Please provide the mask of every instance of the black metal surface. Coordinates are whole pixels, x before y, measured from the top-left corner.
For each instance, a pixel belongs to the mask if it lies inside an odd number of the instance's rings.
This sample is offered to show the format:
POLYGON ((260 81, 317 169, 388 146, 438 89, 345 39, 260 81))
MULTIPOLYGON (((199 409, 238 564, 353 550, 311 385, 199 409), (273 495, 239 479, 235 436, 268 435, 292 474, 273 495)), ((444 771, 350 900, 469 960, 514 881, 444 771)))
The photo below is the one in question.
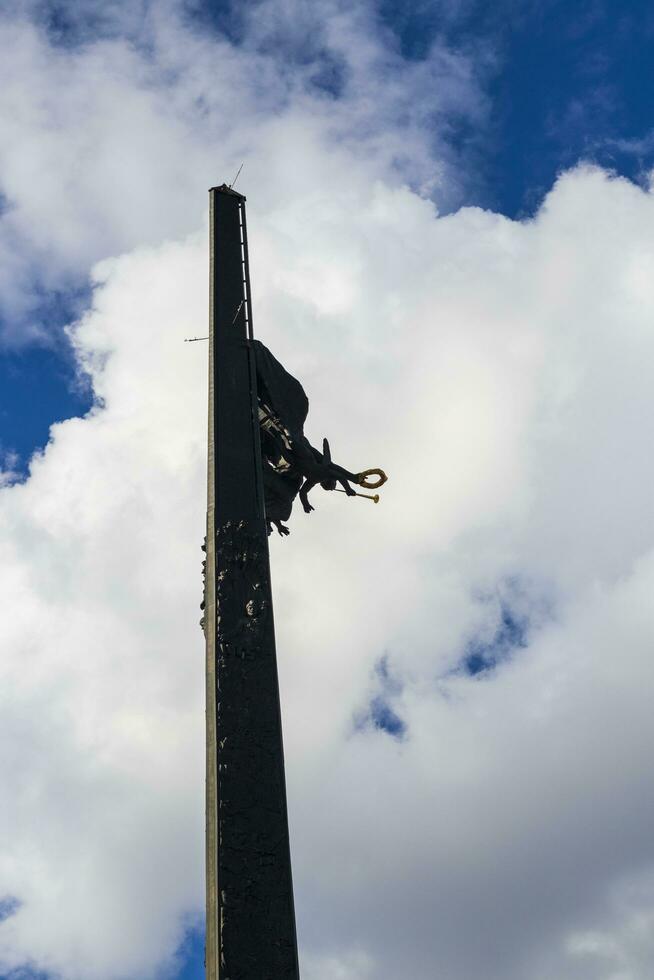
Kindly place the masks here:
POLYGON ((216 851, 208 847, 208 861, 216 860, 217 908, 207 924, 207 976, 212 980, 294 980, 299 977, 292 887, 283 752, 268 549, 262 487, 255 372, 248 338, 252 325, 248 276, 244 197, 224 187, 212 189, 212 245, 213 431, 215 435, 215 522, 215 540, 207 550, 208 560, 215 561, 215 605, 208 606, 216 622, 207 624, 208 650, 215 649, 215 748, 214 789, 207 787, 208 809, 216 800, 216 851), (211 928, 217 932, 215 956, 210 955, 211 928))

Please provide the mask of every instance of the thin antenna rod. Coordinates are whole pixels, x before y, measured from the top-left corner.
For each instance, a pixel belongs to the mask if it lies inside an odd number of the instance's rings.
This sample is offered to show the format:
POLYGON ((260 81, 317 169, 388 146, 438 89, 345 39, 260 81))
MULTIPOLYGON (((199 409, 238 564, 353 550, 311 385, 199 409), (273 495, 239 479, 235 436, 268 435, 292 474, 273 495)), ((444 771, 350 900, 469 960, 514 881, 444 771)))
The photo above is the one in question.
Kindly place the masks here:
POLYGON ((244 161, 240 166, 234 179, 230 185, 228 186, 231 190, 234 186, 239 176, 244 164, 244 161))

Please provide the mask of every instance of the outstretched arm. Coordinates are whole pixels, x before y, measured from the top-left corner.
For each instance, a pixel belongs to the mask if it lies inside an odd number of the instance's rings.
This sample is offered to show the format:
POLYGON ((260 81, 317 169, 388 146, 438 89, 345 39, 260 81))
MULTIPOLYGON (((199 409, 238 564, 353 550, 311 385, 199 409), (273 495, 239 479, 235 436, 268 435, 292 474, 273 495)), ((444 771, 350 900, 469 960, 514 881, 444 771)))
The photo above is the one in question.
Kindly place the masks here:
POLYGON ((356 495, 356 491, 352 489, 347 479, 343 477, 339 477, 338 481, 341 485, 344 491, 348 495, 356 495))
POLYGON ((309 513, 314 510, 314 509, 308 500, 308 492, 315 486, 318 481, 306 478, 299 492, 299 497, 305 513, 309 513))

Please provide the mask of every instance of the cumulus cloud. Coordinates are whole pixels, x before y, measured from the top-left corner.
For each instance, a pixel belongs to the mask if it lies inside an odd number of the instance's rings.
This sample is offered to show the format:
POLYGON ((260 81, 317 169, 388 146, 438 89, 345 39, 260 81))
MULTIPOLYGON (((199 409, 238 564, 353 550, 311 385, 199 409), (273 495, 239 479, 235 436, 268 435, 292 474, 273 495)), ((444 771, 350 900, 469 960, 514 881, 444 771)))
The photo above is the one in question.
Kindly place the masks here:
MULTIPOLYGON (((93 304, 71 331, 80 366, 91 376, 97 403, 88 417, 58 424, 25 483, 3 487, 2 532, 2 778, 8 802, 0 817, 0 961, 5 972, 26 962, 71 980, 150 977, 169 967, 185 929, 198 922, 203 904, 203 642, 197 625, 204 516, 206 352, 182 341, 206 323, 205 188, 246 160, 256 332, 306 385, 313 442, 328 434, 335 458, 354 469, 381 464, 391 475, 379 506, 316 492, 316 513, 294 515, 291 538, 271 541, 302 975, 308 979, 447 978, 641 980, 651 969, 652 792, 649 787, 654 565, 652 466, 645 442, 651 411, 654 199, 650 191, 584 166, 561 177, 532 221, 518 222, 470 207, 442 218, 413 175, 395 163, 395 147, 407 140, 412 160, 436 173, 438 146, 399 118, 414 75, 388 72, 395 115, 362 114, 388 45, 362 58, 360 81, 335 96, 307 79, 316 66, 285 72, 263 50, 272 29, 261 6, 261 23, 240 42, 172 30, 171 14, 148 27, 158 46, 154 59, 108 32, 101 42, 57 48, 22 15, 3 25, 16 74, 32 92, 0 166, 14 241, 28 242, 16 261, 43 251, 53 283, 92 270, 93 304), (39 146, 45 160, 90 161, 68 185, 43 164, 39 202, 50 216, 41 228, 31 220, 23 171, 39 146), (401 724, 402 737, 374 719, 382 697, 401 724), (69 92, 58 127, 50 119, 48 93, 69 92), (472 649, 485 652, 475 676, 464 667, 472 649)), ((369 49, 354 45, 332 8, 322 30, 349 65, 369 49)))
MULTIPOLYGON (((300 812, 297 851, 311 875, 301 882, 300 916, 305 923, 334 922, 330 940, 356 943, 365 920, 377 968, 429 977, 437 963, 449 976, 529 977, 580 976, 579 935, 594 920, 606 922, 616 882, 650 865, 648 765, 651 620, 651 462, 637 449, 649 415, 649 303, 639 272, 650 260, 651 194, 596 170, 582 169, 561 178, 534 221, 522 224, 470 209, 438 220, 413 195, 390 194, 386 214, 394 233, 371 235, 368 241, 393 241, 394 279, 387 279, 388 245, 364 261, 349 327, 341 317, 340 390, 358 393, 357 426, 341 425, 348 460, 368 446, 394 476, 380 511, 338 507, 338 520, 292 542, 304 552, 294 571, 329 583, 329 604, 321 596, 301 597, 279 546, 274 569, 289 582, 278 601, 281 649, 303 651, 303 636, 312 635, 312 657, 298 653, 287 691, 287 719, 301 735, 290 784, 300 812), (392 705, 408 729, 401 743, 377 731, 348 736, 352 703, 370 690, 375 658, 384 655, 404 686, 392 705), (499 633, 503 607, 526 624, 512 657, 474 679, 457 669, 474 636, 488 647, 499 633), (341 857, 319 871, 310 864, 318 849, 341 857), (378 310, 374 296, 402 311, 378 310), (365 280, 379 262, 375 287, 365 280)), ((313 413, 333 411, 326 343, 308 387, 318 396, 313 413)), ((612 976, 608 959, 593 962, 594 976, 612 976)), ((628 930, 618 925, 610 940, 620 945, 628 930)))
POLYGON ((94 311, 78 330, 91 352, 97 394, 104 406, 83 420, 71 420, 54 428, 51 445, 32 464, 30 480, 5 491, 2 580, 17 605, 4 627, 3 741, 14 748, 4 773, 11 804, 4 816, 3 836, 8 845, 1 858, 3 887, 22 904, 2 925, 1 948, 9 968, 28 958, 53 972, 82 977, 149 975, 156 961, 174 953, 185 920, 197 915, 202 882, 202 653, 197 620, 197 581, 202 533, 203 409, 198 359, 179 359, 180 333, 192 328, 203 313, 204 277, 199 246, 169 245, 154 254, 145 250, 98 268, 94 311), (143 323, 143 289, 148 279, 169 265, 168 289, 156 288, 156 306, 148 308, 149 323, 143 323), (178 276, 188 285, 184 292, 176 286, 178 276))
POLYGON ((437 44, 421 64, 406 62, 388 40, 367 4, 353 8, 337 0, 325 0, 308 11, 303 4, 257 3, 247 10, 239 44, 199 23, 182 3, 166 3, 136 12, 135 5, 57 4, 44 19, 41 4, 17 4, 0 21, 0 135, 0 188, 4 204, 0 219, 0 283, 5 342, 15 344, 47 335, 47 326, 37 316, 33 291, 72 288, 87 277, 90 264, 106 256, 191 233, 200 226, 206 187, 233 176, 242 162, 251 185, 265 188, 262 198, 283 201, 291 193, 320 181, 328 152, 341 146, 341 178, 346 182, 351 162, 365 163, 369 173, 406 180, 445 201, 456 197, 455 159, 446 136, 456 120, 482 120, 485 104, 471 60, 437 44), (314 39, 299 57, 300 37, 314 39))

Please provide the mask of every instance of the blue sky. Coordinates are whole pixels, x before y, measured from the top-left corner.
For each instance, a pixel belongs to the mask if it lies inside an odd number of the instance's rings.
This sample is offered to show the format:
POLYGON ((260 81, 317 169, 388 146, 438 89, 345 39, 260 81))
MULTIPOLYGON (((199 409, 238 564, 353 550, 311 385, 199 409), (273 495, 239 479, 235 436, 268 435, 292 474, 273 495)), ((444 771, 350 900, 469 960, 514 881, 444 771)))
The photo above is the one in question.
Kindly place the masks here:
POLYGON ((407 57, 421 58, 434 35, 441 32, 455 45, 493 49, 486 88, 492 101, 488 128, 476 145, 471 134, 464 134, 479 154, 477 170, 480 185, 464 203, 477 203, 512 217, 533 214, 558 173, 584 158, 639 180, 652 164, 652 122, 650 108, 654 85, 651 57, 654 17, 650 4, 595 2, 573 5, 561 0, 538 2, 488 4, 473 2, 456 5, 450 18, 444 18, 441 4, 408 5, 400 12, 395 4, 382 5, 383 15, 400 40, 407 57))
POLYGON ((258 330, 306 382, 318 439, 332 425, 338 452, 394 470, 383 506, 348 510, 322 498, 310 522, 298 521, 290 542, 272 544, 287 743, 299 930, 307 980, 377 980, 409 957, 411 980, 431 978, 436 948, 452 980, 468 980, 483 962, 490 980, 643 979, 654 957, 633 935, 654 910, 654 856, 648 836, 651 805, 638 746, 649 744, 649 655, 654 629, 644 609, 654 574, 650 462, 641 449, 651 416, 652 207, 648 176, 654 165, 654 11, 644 2, 499 1, 256 3, 80 3, 15 0, 0 17, 6 64, 0 79, 0 451, 7 615, 7 735, 20 749, 7 772, 18 858, 1 862, 1 980, 59 975, 64 980, 196 980, 204 975, 201 917, 202 700, 197 599, 204 471, 204 354, 182 338, 204 332, 206 190, 245 163, 240 186, 248 194, 258 330), (97 935, 83 918, 100 879, 110 881, 97 935), (406 909, 402 942, 389 942, 389 893, 406 909), (36 939, 32 924, 54 907, 68 912, 36 939), (459 940, 471 920, 480 923, 478 950, 459 940), (39 812, 52 815, 51 838, 38 836, 39 812), (581 832, 599 812, 594 851, 581 832), (317 603, 311 582, 329 590, 329 609, 317 603), (321 848, 332 848, 334 867, 315 862, 321 848), (396 865, 385 844, 399 839, 396 865))

